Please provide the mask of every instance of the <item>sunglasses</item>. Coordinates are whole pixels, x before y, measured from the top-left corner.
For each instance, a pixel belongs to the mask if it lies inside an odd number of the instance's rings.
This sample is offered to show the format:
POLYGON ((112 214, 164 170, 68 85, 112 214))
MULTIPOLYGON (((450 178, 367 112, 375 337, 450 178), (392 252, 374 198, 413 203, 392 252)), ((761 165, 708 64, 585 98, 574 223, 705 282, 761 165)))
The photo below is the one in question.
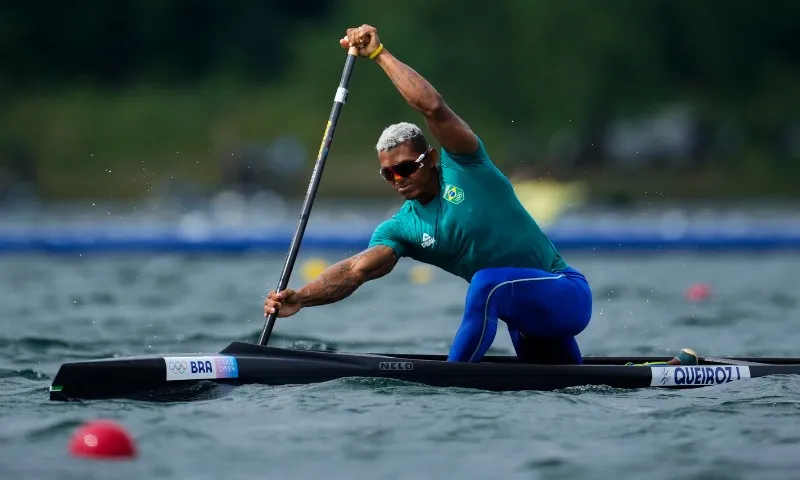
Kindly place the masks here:
POLYGON ((422 167, 422 162, 427 155, 433 150, 430 147, 415 160, 405 160, 389 167, 384 167, 380 169, 380 175, 387 181, 391 182, 410 177, 414 173, 422 167))

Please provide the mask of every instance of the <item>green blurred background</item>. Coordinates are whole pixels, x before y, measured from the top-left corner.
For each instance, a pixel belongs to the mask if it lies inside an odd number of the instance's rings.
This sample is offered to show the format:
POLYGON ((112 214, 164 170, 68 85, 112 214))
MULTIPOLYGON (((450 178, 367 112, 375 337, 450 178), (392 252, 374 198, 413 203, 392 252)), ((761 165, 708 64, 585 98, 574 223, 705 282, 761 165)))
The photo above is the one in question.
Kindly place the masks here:
MULTIPOLYGON (((347 27, 368 23, 376 26, 386 47, 432 82, 448 102, 483 137, 496 163, 513 178, 585 180, 597 199, 790 197, 800 195, 800 2, 788 0, 757 2, 738 0, 505 0, 501 1, 409 0, 398 2, 310 1, 113 0, 68 2, 2 2, 0 8, 0 194, 26 182, 42 198, 52 200, 83 198, 125 199, 146 196, 155 188, 199 193, 227 187, 272 189, 289 196, 303 196, 346 55, 337 43, 347 27)), ((320 196, 384 196, 392 193, 379 179, 374 144, 383 127, 398 121, 423 122, 404 102, 379 67, 364 59, 357 63, 320 192, 320 196)))

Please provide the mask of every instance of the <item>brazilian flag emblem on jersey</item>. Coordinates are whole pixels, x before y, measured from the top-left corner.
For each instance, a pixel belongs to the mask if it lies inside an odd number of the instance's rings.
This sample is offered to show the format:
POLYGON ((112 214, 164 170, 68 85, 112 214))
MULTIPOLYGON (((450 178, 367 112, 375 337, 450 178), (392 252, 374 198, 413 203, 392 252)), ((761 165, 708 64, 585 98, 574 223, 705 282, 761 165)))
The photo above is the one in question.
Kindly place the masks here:
POLYGON ((462 202, 465 198, 463 190, 455 185, 447 184, 444 190, 443 197, 448 201, 454 204, 458 204, 462 202))

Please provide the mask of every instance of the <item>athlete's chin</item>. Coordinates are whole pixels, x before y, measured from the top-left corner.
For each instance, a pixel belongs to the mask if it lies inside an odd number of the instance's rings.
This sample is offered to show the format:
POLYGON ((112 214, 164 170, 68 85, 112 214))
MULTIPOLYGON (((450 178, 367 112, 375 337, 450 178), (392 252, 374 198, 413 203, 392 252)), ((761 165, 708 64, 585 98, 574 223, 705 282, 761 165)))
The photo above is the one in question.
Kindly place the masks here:
POLYGON ((410 200, 415 199, 418 195, 419 191, 418 193, 417 189, 412 186, 409 186, 409 187, 397 190, 399 194, 405 198, 405 199, 410 200))

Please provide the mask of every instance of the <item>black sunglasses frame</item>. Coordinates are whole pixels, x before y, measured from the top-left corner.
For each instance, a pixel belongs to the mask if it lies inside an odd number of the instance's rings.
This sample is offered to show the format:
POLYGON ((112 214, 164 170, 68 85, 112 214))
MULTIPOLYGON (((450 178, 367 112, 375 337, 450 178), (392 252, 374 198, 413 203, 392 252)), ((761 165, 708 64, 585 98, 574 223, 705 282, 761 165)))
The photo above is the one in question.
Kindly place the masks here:
POLYGON ((422 162, 433 149, 429 148, 424 152, 415 160, 405 160, 395 165, 388 167, 384 167, 379 170, 379 175, 385 180, 389 182, 396 182, 395 175, 402 178, 408 178, 422 167, 422 162), (399 165, 417 164, 417 168, 410 170, 408 174, 403 175, 396 170, 399 165))

